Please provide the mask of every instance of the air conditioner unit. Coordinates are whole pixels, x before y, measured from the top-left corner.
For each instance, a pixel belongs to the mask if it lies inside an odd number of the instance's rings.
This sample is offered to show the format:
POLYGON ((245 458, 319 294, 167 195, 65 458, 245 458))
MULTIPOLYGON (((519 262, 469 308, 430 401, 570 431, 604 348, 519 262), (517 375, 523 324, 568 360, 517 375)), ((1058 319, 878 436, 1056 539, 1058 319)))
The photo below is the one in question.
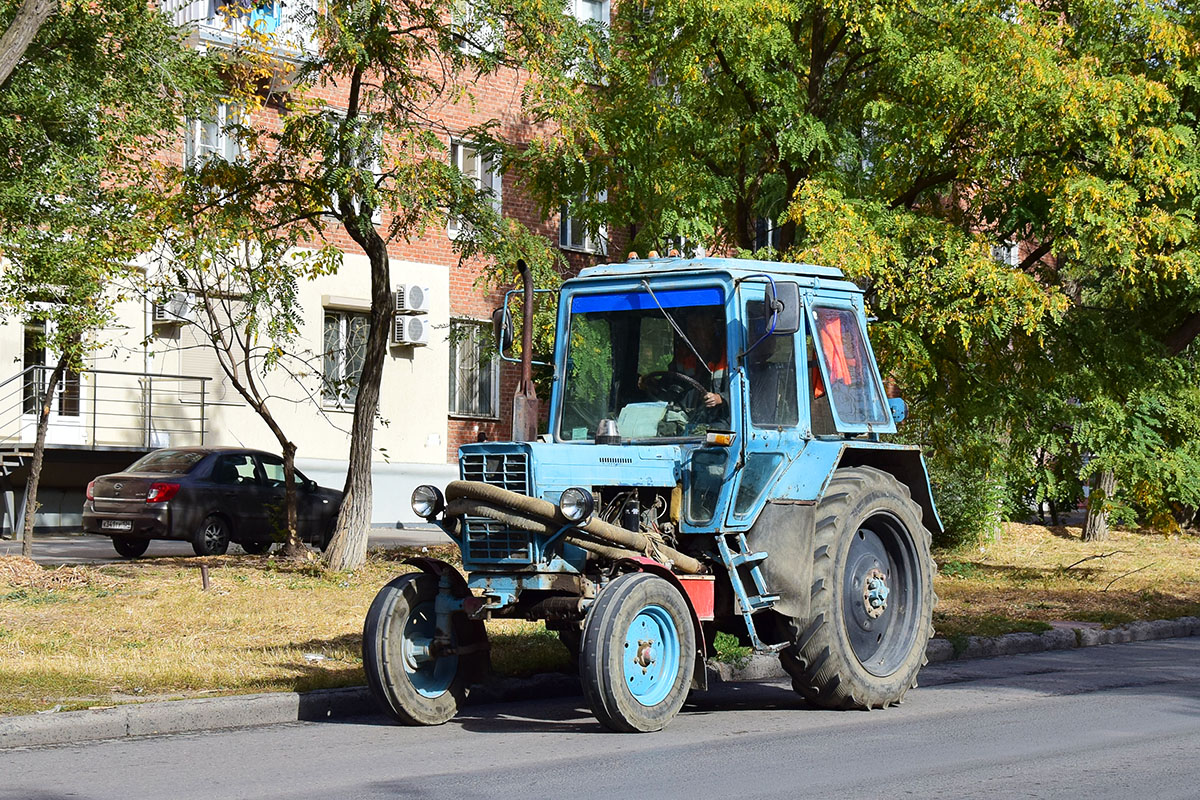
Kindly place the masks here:
POLYGON ((192 306, 190 296, 184 292, 176 292, 169 296, 162 302, 153 304, 153 324, 158 325, 165 325, 178 324, 192 321, 192 306))
POLYGON ((409 346, 423 346, 428 344, 429 334, 429 323, 420 316, 397 316, 393 321, 392 337, 391 341, 392 345, 409 346))
POLYGON ((404 314, 420 314, 427 313, 429 309, 429 299, 430 291, 429 287, 422 286, 415 284, 403 284, 398 286, 394 295, 396 312, 404 314))

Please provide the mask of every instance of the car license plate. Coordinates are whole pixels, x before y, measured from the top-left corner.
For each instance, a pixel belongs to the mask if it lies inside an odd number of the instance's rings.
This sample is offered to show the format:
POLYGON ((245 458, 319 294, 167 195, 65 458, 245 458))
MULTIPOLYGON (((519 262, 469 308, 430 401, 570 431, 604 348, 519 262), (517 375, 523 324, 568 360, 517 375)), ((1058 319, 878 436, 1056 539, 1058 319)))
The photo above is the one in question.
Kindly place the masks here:
POLYGON ((107 530, 130 531, 132 528, 132 522, 128 520, 111 520, 107 519, 101 521, 101 528, 107 530))

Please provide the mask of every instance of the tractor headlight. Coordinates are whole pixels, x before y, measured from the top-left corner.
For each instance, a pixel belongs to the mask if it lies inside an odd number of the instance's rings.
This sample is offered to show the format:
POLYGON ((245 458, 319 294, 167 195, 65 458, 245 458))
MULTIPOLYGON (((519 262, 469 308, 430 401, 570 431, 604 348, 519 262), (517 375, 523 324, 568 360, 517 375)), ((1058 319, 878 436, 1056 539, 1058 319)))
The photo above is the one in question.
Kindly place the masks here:
POLYGON ((444 509, 444 498, 441 491, 437 487, 430 485, 420 485, 414 489, 411 500, 412 509, 416 515, 427 520, 432 519, 444 509))
POLYGON ((594 499, 592 495, 586 488, 573 487, 565 490, 560 497, 558 507, 560 512, 565 519, 573 523, 577 523, 587 520, 592 514, 594 510, 594 499))

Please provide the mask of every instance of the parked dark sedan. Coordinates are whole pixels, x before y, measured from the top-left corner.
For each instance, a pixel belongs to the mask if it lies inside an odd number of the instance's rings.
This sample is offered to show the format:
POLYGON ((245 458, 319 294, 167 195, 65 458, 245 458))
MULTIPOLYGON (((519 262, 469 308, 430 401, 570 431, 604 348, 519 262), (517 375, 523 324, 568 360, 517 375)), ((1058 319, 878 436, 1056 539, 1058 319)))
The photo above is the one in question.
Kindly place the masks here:
MULTIPOLYGON (((197 556, 225 554, 230 542, 238 542, 248 553, 264 554, 274 541, 282 540, 286 526, 283 458, 263 451, 231 448, 173 448, 151 452, 120 473, 102 476, 89 483, 83 511, 83 531, 112 537, 115 550, 128 559, 144 554, 151 539, 189 540, 197 556)), ((318 486, 296 470, 299 533, 307 542, 326 548, 343 493, 318 486)))

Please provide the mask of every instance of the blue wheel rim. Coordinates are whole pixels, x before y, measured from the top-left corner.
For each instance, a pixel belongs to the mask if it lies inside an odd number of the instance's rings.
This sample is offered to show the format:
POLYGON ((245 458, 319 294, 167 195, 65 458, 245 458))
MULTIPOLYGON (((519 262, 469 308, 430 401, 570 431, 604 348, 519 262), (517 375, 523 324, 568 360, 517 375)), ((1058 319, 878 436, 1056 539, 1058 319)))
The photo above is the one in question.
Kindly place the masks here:
POLYGON ((401 661, 409 681, 420 695, 430 698, 439 697, 448 690, 456 675, 458 666, 458 657, 454 655, 435 658, 430 655, 430 650, 436 631, 435 605, 433 601, 427 601, 415 607, 405 624, 401 642, 401 661))
POLYGON ((666 699, 673 689, 680 666, 680 638, 673 618, 665 609, 657 605, 648 605, 639 611, 626 630, 623 645, 624 684, 635 700, 643 706, 652 707, 666 699))

